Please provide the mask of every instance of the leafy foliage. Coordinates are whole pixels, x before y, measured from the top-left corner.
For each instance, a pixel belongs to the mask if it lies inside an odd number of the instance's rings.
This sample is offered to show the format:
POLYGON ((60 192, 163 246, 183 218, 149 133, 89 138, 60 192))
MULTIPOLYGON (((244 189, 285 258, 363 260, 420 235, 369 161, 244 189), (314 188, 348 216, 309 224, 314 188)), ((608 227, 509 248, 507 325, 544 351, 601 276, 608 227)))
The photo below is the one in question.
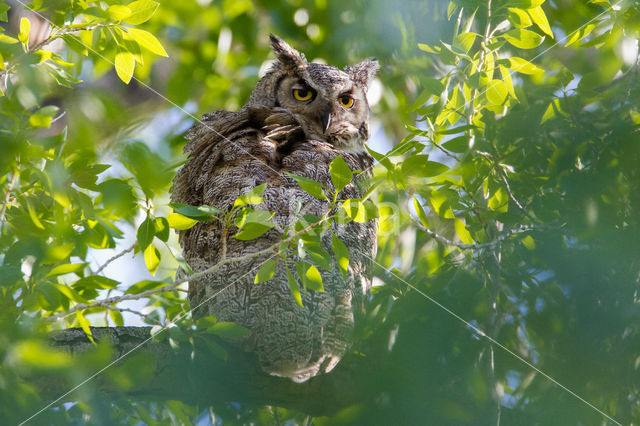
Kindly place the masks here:
MULTIPOLYGON (((86 377, 110 363, 112 350, 99 342, 90 354, 74 357, 45 345, 46 332, 76 325, 92 336, 91 325, 153 324, 152 335, 176 348, 203 343, 222 360, 229 356, 217 338, 242 338, 249 330, 208 316, 193 324, 185 297, 185 278, 191 271, 179 254, 174 230, 188 229, 200 221, 221 221, 233 237, 249 241, 273 229, 272 213, 261 209, 263 185, 241 195, 228 213, 210 207, 167 203, 167 190, 181 161, 182 134, 200 112, 213 109, 236 109, 245 102, 268 52, 267 35, 270 30, 290 40, 310 57, 334 64, 352 63, 367 56, 377 56, 384 67, 375 86, 382 90, 374 109, 374 136, 368 148, 377 161, 371 189, 363 199, 341 199, 339 193, 356 175, 339 156, 331 165, 332 188, 292 175, 304 190, 328 204, 325 217, 302 217, 289 228, 255 276, 255 285, 268 285, 277 267, 286 268, 293 299, 301 305, 301 291, 324 291, 319 270, 337 267, 346 274, 350 251, 331 231, 331 223, 379 221, 379 251, 374 263, 375 288, 360 323, 352 356, 360 364, 375 360, 375 375, 360 369, 356 381, 365 384, 361 402, 317 423, 394 424, 400 416, 408 424, 560 424, 631 423, 640 420, 638 294, 640 223, 638 40, 640 36, 640 10, 634 1, 465 0, 412 2, 256 1, 193 2, 36 0, 29 3, 30 16, 0 2, 0 19, 12 21, 0 33, 0 341, 0 414, 10 422, 23 421, 44 406, 35 386, 39 376, 86 377)), ((209 410, 186 401, 151 402, 124 396, 130 382, 154 375, 154 364, 139 357, 106 375, 124 395, 108 406, 91 397, 44 411, 48 422, 102 422, 204 422, 209 410)), ((301 422, 305 417, 296 411, 236 404, 212 407, 219 420, 238 423, 301 422)))

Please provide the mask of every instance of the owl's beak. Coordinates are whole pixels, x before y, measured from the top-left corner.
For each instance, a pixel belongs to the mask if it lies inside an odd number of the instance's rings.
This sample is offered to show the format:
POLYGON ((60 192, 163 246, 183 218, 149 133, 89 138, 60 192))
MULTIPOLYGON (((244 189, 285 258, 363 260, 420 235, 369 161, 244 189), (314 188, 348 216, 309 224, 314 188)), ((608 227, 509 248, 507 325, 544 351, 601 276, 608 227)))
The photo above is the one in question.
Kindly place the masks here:
POLYGON ((330 107, 327 107, 323 112, 321 120, 323 129, 323 133, 326 133, 327 130, 331 124, 332 118, 332 111, 330 107))

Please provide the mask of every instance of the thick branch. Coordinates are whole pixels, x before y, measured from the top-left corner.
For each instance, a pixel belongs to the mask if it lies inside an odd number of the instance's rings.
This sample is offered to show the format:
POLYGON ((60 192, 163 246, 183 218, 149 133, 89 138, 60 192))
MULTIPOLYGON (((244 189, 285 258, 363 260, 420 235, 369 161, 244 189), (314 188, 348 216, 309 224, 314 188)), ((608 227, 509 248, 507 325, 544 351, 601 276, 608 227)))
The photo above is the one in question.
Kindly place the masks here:
MULTIPOLYGON (((195 347, 186 342, 179 350, 173 349, 167 340, 158 342, 150 339, 151 327, 92 327, 92 335, 97 342, 106 341, 115 349, 111 359, 119 361, 85 385, 103 393, 148 400, 180 400, 190 404, 211 405, 232 402, 254 405, 273 405, 301 411, 314 416, 330 415, 357 402, 362 402, 371 395, 365 385, 356 383, 353 368, 363 369, 368 367, 360 357, 356 360, 344 359, 332 373, 318 376, 302 384, 295 383, 288 379, 268 375, 261 370, 253 356, 228 344, 222 343, 229 354, 227 362, 212 353, 204 341, 195 338, 195 347), (148 381, 136 383, 127 390, 118 389, 108 378, 108 374, 119 368, 127 369, 127 363, 134 356, 145 356, 147 366, 156 365, 148 381)), ((96 348, 79 327, 54 332, 50 339, 51 345, 72 353, 76 358, 96 348)), ((43 399, 58 405, 64 402, 77 400, 86 390, 59 398, 72 387, 58 376, 49 376, 38 380, 37 386, 43 399)), ((108 362, 95 366, 96 371, 108 365, 108 362)), ((87 371, 85 376, 90 377, 95 371, 87 371)))

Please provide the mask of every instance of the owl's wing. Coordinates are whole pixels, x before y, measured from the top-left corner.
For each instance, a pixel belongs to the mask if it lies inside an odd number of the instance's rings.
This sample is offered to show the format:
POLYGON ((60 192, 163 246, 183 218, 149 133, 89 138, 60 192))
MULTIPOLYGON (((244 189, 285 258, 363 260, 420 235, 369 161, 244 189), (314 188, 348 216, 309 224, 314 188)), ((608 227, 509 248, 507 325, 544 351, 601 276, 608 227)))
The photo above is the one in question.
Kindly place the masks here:
POLYGON ((222 158, 224 150, 238 138, 238 132, 246 129, 248 124, 248 114, 243 110, 235 112, 220 110, 203 116, 202 121, 192 127, 185 136, 188 141, 184 148, 184 153, 188 155, 189 159, 181 168, 174 179, 171 191, 171 201, 198 206, 204 204, 203 192, 205 184, 216 170, 222 158))

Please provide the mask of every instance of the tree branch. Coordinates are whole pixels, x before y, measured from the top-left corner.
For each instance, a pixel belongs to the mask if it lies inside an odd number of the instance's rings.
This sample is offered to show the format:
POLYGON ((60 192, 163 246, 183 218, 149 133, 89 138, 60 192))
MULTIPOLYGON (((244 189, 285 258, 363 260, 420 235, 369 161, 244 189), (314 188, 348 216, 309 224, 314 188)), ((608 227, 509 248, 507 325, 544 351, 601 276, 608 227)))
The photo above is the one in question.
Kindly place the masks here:
MULTIPOLYGON (((229 355, 226 362, 210 351, 206 342, 199 338, 195 338, 195 345, 185 344, 176 350, 166 341, 150 340, 151 327, 91 327, 92 334, 96 342, 108 343, 114 350, 112 359, 118 362, 109 369, 122 368, 126 373, 129 353, 135 348, 137 357, 145 357, 145 368, 154 370, 144 373, 150 380, 133 383, 129 389, 120 389, 104 375, 97 375, 90 385, 101 392, 139 399, 156 400, 181 400, 191 405, 198 404, 207 406, 231 402, 237 402, 254 405, 272 405, 301 411, 314 416, 331 415, 345 407, 371 398, 370 385, 356 381, 356 368, 362 377, 370 377, 363 370, 374 370, 365 358, 349 355, 329 374, 320 375, 300 385, 288 379, 268 375, 262 371, 254 355, 240 350, 215 338, 217 343, 222 344, 229 355)), ((81 328, 71 328, 51 333, 49 344, 82 359, 83 354, 95 348, 81 328)), ((61 392, 70 387, 58 376, 40 376, 34 380, 42 398, 54 405, 78 400, 78 394, 70 394, 60 399, 61 392)))

